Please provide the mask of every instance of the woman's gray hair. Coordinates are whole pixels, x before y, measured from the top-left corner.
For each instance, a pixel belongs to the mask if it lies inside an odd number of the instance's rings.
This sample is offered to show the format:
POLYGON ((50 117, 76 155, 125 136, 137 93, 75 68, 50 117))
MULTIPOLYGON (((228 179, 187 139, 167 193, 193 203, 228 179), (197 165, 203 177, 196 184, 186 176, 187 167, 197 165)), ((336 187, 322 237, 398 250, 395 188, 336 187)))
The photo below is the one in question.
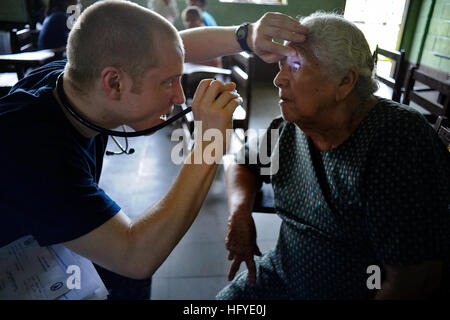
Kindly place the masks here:
POLYGON ((318 11, 306 17, 300 18, 300 23, 309 29, 305 45, 311 49, 313 53, 327 68, 330 72, 330 76, 336 78, 343 77, 353 66, 358 71, 359 77, 355 86, 355 91, 363 101, 370 97, 378 88, 378 84, 373 75, 374 64, 371 52, 363 33, 354 24, 335 13, 329 13, 318 11))

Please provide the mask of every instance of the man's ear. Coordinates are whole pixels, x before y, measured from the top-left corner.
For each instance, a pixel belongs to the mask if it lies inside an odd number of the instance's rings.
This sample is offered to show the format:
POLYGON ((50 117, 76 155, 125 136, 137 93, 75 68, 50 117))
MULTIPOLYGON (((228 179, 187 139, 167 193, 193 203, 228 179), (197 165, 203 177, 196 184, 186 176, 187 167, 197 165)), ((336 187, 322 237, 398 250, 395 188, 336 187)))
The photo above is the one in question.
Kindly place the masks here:
POLYGON ((342 79, 337 88, 336 95, 336 99, 337 101, 341 101, 348 97, 348 96, 353 90, 357 82, 359 75, 358 70, 357 72, 356 68, 352 67, 342 79))
POLYGON ((123 91, 124 87, 124 76, 120 69, 111 66, 103 69, 101 76, 101 80, 102 88, 106 95, 112 99, 119 100, 123 91))

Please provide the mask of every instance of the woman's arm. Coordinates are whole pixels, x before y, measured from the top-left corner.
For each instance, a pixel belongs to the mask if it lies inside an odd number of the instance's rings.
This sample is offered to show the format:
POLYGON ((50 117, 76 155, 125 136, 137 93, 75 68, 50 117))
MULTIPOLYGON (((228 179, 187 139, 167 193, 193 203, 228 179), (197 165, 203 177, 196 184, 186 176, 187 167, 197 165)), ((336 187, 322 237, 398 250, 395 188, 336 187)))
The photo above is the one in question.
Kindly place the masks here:
POLYGON ((228 224, 228 228, 226 240, 226 247, 229 252, 228 259, 233 261, 228 274, 228 280, 232 281, 242 262, 246 263, 248 269, 250 285, 256 284, 256 268, 254 260, 254 255, 262 255, 256 243, 256 230, 254 221, 252 217, 252 210, 255 197, 256 191, 260 189, 262 182, 249 170, 244 166, 239 164, 233 163, 226 168, 226 188, 228 200, 228 205, 230 214, 228 224))

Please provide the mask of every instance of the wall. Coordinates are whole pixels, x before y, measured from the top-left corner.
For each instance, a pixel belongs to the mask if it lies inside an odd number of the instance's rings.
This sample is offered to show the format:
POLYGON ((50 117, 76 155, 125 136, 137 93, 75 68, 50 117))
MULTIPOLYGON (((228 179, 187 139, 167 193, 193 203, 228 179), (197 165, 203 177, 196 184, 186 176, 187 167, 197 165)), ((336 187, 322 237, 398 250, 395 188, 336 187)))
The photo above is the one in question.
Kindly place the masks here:
POLYGON ((421 58, 421 64, 446 72, 450 72, 450 0, 437 0, 430 23, 429 28, 421 58), (449 59, 437 56, 435 53, 449 57, 449 59))
MULTIPOLYGON (((223 3, 218 0, 208 0, 207 11, 214 16, 219 25, 237 25, 247 21, 252 22, 257 20, 265 13, 269 11, 274 11, 288 14, 292 16, 302 15, 306 15, 319 9, 329 11, 337 11, 342 13, 345 7, 345 0, 288 0, 288 5, 263 5, 241 4, 223 3)), ((186 6, 186 0, 176 0, 180 13, 186 6)), ((84 8, 96 1, 93 0, 81 0, 84 8)), ((175 25, 179 30, 183 29, 182 23, 179 17, 175 24, 175 25)), ((134 0, 132 1, 144 6, 147 6, 147 0, 134 0)))
MULTIPOLYGON (((238 25, 246 21, 253 22, 257 20, 265 13, 271 11, 284 13, 294 17, 301 15, 307 15, 317 10, 332 11, 343 13, 345 6, 345 0, 288 0, 288 5, 260 5, 223 3, 218 0, 208 0, 206 9, 216 20, 219 25, 238 25)), ((269 64, 263 63, 258 57, 256 60, 255 78, 262 81, 272 81, 274 75, 278 72, 278 68, 277 64, 269 64)), ((178 8, 180 12, 186 7, 186 0, 176 0, 178 8)), ((180 16, 175 23, 178 30, 184 30, 180 16)), ((91 0, 81 0, 84 8, 96 1, 91 0)), ((135 0, 132 1, 147 7, 147 0, 135 0)))
POLYGON ((437 70, 446 73, 450 73, 450 60, 442 57, 436 56, 436 53, 450 57, 450 0, 422 0, 416 22, 412 19, 408 23, 409 32, 404 36, 403 46, 407 51, 407 60, 411 63, 419 63, 423 66, 437 70), (427 21, 429 24, 427 32, 426 31, 427 21), (414 25, 414 29, 410 28, 414 25))
POLYGON ((0 21, 23 22, 28 22, 28 18, 25 1, 9 0, 2 0, 0 3, 0 21))
MULTIPOLYGON (((235 4, 231 3, 224 3, 217 0, 208 0, 206 10, 213 15, 219 25, 237 25, 247 21, 252 22, 257 20, 265 13, 271 11, 284 13, 294 17, 298 15, 307 15, 319 9, 329 11, 338 11, 342 13, 345 7, 345 0, 288 0, 288 5, 259 5, 240 3, 235 4)), ((186 0, 177 0, 180 11, 185 7, 186 0)), ((179 25, 181 28, 181 20, 179 25)))

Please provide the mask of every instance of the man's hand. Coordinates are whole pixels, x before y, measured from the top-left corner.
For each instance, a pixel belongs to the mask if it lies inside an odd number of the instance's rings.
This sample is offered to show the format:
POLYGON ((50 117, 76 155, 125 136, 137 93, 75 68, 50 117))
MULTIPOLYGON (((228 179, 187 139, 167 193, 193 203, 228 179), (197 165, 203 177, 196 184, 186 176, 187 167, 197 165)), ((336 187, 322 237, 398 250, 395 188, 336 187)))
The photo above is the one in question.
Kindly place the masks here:
POLYGON ((227 250, 229 250, 228 259, 233 261, 230 267, 228 278, 229 281, 233 280, 243 260, 246 264, 248 269, 248 277, 251 286, 254 286, 256 282, 256 268, 253 256, 256 255, 260 256, 262 255, 256 243, 256 230, 254 221, 251 214, 243 214, 241 215, 235 214, 230 217, 228 225, 228 233, 225 241, 227 250))
POLYGON ((235 83, 225 83, 218 80, 206 79, 201 81, 197 89, 192 102, 192 108, 195 120, 202 121, 202 127, 204 131, 212 128, 216 128, 224 132, 224 129, 231 128, 232 120, 232 116, 237 106, 243 102, 242 98, 240 96, 235 90, 236 86, 235 83))
POLYGON ((272 40, 275 39, 297 42, 303 42, 307 39, 305 35, 308 31, 308 29, 300 24, 298 20, 283 14, 270 12, 266 14, 257 21, 249 25, 249 35, 247 41, 247 43, 252 50, 263 60, 268 63, 276 62, 280 60, 285 56, 291 56, 297 54, 294 49, 275 42, 272 40))
MULTIPOLYGON (((226 130, 232 128, 232 116, 237 106, 243 103, 243 101, 239 94, 235 91, 236 86, 235 83, 226 83, 217 80, 205 79, 200 82, 193 99, 192 106, 195 121, 201 121, 201 133, 197 127, 195 128, 196 144, 205 147, 210 143, 205 143, 210 137, 210 135, 205 136, 205 132, 210 129, 219 130, 222 136, 223 143, 221 152, 215 149, 215 153, 214 158, 221 159, 228 147, 227 143, 230 141, 229 132, 226 130)), ((209 132, 214 136, 217 135, 213 132, 209 132)))

